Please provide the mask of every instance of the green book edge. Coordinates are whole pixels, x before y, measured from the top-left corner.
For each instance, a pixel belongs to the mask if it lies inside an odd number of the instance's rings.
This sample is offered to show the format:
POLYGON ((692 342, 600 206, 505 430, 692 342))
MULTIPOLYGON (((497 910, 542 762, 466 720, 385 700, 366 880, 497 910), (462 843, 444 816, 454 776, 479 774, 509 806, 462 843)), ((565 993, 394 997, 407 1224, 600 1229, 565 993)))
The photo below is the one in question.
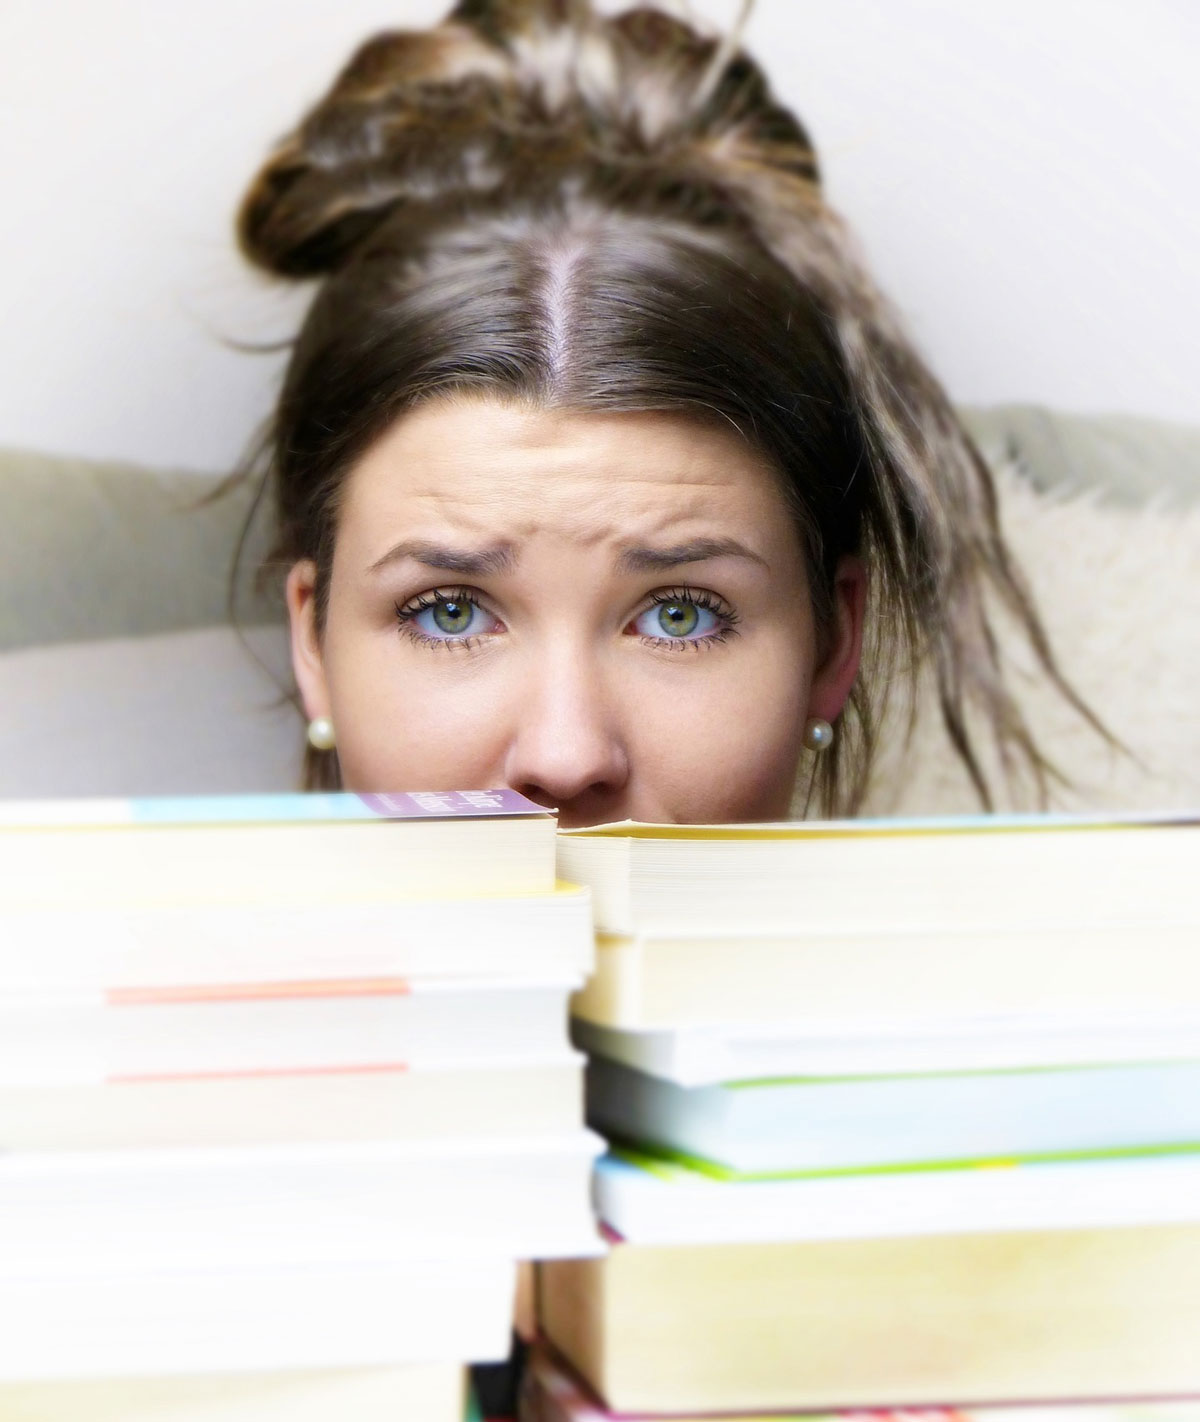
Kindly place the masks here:
POLYGON ((989 1169, 1006 1169, 1044 1164, 1093 1162, 1146 1158, 1151 1159, 1200 1155, 1200 1142, 1035 1153, 993 1158, 982 1157, 882 1163, 878 1165, 777 1171, 740 1171, 716 1161, 646 1142, 635 1143, 615 1138, 609 1141, 612 1156, 665 1180, 675 1182, 690 1174, 727 1184, 775 1182, 793 1180, 884 1176, 989 1169))
POLYGON ((936 1080, 970 1078, 985 1078, 1127 1070, 1131 1071, 1196 1066, 1200 1061, 1196 1058, 1172 1058, 1168 1060, 1149 1059, 1116 1062, 1108 1061, 1073 1062, 1002 1067, 987 1067, 944 1070, 925 1070, 761 1077, 715 1082, 695 1089, 716 1089, 732 1091, 906 1080, 936 1080))

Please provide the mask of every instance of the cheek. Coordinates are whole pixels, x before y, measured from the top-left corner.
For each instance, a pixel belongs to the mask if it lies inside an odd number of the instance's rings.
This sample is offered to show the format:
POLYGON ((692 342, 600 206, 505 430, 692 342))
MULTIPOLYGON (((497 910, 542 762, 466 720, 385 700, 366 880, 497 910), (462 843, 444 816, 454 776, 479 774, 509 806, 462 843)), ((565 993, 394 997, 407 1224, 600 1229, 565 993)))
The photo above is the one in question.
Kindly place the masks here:
POLYGON ((330 698, 344 785, 351 790, 399 790, 484 788, 501 783, 507 713, 505 688, 493 678, 474 676, 465 656, 456 652, 416 652, 401 641, 398 632, 328 639, 335 653, 327 658, 330 698))
MULTIPOLYGON (((685 687, 675 678, 637 685, 638 704, 631 718, 631 757, 641 788, 648 790, 663 816, 679 822, 699 823, 786 818, 801 754, 811 668, 806 657, 797 655, 793 645, 760 649, 762 654, 730 658, 724 667, 698 665, 685 687)), ((695 654, 698 660, 720 657, 721 652, 695 654)))

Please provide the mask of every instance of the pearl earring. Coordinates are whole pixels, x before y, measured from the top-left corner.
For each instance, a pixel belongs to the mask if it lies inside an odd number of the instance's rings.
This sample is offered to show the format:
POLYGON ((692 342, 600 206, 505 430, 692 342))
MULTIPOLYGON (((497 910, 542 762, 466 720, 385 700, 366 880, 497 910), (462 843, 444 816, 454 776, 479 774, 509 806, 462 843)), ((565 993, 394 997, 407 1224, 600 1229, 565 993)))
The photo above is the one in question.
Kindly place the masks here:
POLYGON ((810 718, 806 723, 804 733, 804 744, 806 748, 815 752, 821 752, 827 749, 832 745, 834 738, 834 729, 828 721, 818 718, 810 718))
POLYGON ((310 746, 317 751, 328 751, 333 749, 336 743, 335 731, 332 720, 324 715, 311 719, 307 729, 307 739, 310 746))

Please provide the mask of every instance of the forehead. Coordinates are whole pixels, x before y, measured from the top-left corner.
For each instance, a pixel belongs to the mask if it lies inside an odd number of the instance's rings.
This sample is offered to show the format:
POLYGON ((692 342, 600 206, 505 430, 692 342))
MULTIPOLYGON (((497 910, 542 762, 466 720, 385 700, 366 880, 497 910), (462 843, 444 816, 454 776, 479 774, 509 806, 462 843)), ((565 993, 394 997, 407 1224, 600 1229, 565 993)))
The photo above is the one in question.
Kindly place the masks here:
POLYGON ((339 535, 361 545, 365 554, 377 543, 381 552, 400 532, 446 532, 523 541, 552 535, 583 544, 700 530, 751 537, 760 545, 781 538, 790 544, 794 536, 777 474, 734 428, 673 413, 571 413, 477 399, 429 402, 401 418, 367 451, 349 475, 342 506, 339 535))

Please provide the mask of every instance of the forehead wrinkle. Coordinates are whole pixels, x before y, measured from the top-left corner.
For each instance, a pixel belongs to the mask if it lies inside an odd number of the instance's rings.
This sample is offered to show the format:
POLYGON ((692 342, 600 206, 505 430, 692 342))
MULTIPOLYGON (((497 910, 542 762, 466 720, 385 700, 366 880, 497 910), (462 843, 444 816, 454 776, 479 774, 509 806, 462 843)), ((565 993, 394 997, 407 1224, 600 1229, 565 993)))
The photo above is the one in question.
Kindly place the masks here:
POLYGON ((512 527, 523 541, 529 542, 541 536, 560 538, 582 548, 610 547, 616 557, 623 548, 634 545, 693 542, 706 536, 716 538, 730 521, 716 516, 710 506, 632 509, 614 514, 612 500, 597 498, 590 508, 557 507, 540 510, 517 525, 505 526, 505 533, 512 527))
POLYGON ((713 499, 714 492, 741 493, 734 482, 723 478, 665 477, 645 477, 597 467, 588 471, 568 469, 540 471, 498 469, 485 471, 456 471, 456 477, 467 486, 458 488, 435 482, 423 489, 411 476, 405 481, 404 496, 418 502, 474 508, 483 505, 520 504, 534 498, 541 507, 552 501, 569 500, 576 503, 600 501, 608 508, 615 489, 634 498, 646 497, 659 505, 665 492, 678 496, 680 503, 713 499))
POLYGON ((510 449, 501 430, 497 442, 484 439, 492 431, 472 423, 457 440, 453 429, 434 439, 425 434, 418 448, 405 448, 406 437, 386 443, 357 470, 357 525, 362 531, 453 544, 560 539, 580 549, 634 542, 649 545, 675 544, 734 531, 756 545, 754 530, 774 490, 757 469, 748 489, 745 464, 710 443, 697 444, 695 430, 687 430, 683 447, 676 438, 660 438, 652 425, 634 445, 614 448, 609 440, 596 437, 601 427, 586 420, 572 422, 572 438, 565 438, 557 425, 522 427, 520 441, 510 449))
POLYGON ((715 509, 710 485, 666 484, 676 496, 663 508, 664 481, 641 481, 647 497, 616 501, 627 506, 614 511, 614 489, 597 478, 594 487, 584 490, 576 483, 522 490, 523 497, 514 497, 514 491, 503 486, 479 489, 405 491, 405 499, 417 506, 404 520, 413 524, 425 514, 456 529, 484 532, 490 541, 499 538, 528 540, 540 534, 556 535, 587 546, 619 540, 644 540, 678 532, 680 525, 700 520, 711 526, 714 534, 728 523, 729 508, 715 509))

